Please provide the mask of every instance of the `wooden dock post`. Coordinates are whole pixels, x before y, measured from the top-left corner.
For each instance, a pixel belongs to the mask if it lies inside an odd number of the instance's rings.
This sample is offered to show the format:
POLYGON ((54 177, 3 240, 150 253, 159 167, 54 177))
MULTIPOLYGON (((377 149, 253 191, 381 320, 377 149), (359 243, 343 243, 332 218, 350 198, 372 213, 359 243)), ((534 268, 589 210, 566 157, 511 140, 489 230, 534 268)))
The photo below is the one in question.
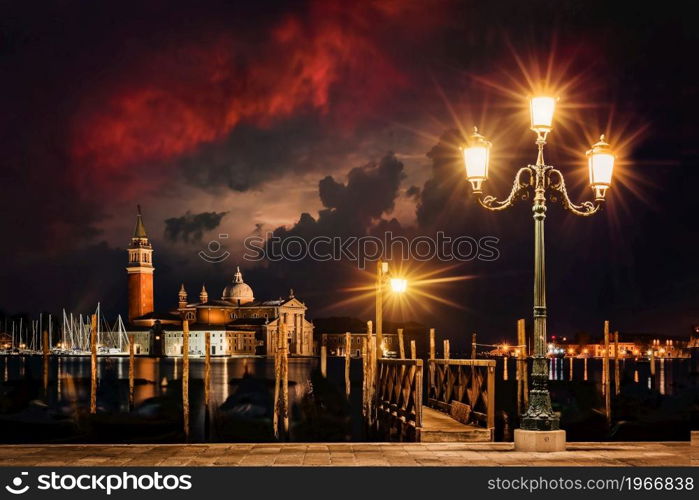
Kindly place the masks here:
POLYGON ((288 400, 288 358, 287 354, 288 348, 288 341, 286 329, 286 325, 282 322, 277 335, 277 339, 275 361, 275 390, 274 413, 273 423, 275 437, 280 440, 280 437, 287 438, 289 429, 288 400), (282 425, 280 430, 279 425, 280 421, 282 425))
POLYGON ((447 360, 451 359, 450 358, 450 341, 447 339, 446 338, 443 342, 444 355, 444 359, 447 360))
POLYGON ((615 330, 614 335, 614 379, 615 395, 618 395, 620 392, 620 382, 621 384, 620 375, 619 348, 619 332, 615 330))
POLYGON ((477 355, 477 349, 476 340, 477 336, 475 332, 472 335, 472 344, 471 355, 471 359, 476 359, 477 355))
POLYGON ((91 355, 91 379, 90 402, 90 413, 95 415, 97 406, 96 403, 97 381, 97 347, 96 343, 97 331, 97 317, 93 314, 91 318, 90 345, 91 355))
POLYGON ((373 325, 372 321, 367 321, 367 356, 368 360, 367 381, 367 421, 370 426, 373 425, 374 413, 374 406, 376 381, 377 363, 376 342, 376 338, 373 334, 373 325))
POLYGON ((611 404, 610 383, 609 385, 610 375, 609 356, 610 342, 609 321, 604 321, 604 346, 603 369, 603 392, 605 399, 605 414, 609 424, 611 421, 611 404))
POLYGON ((129 345, 128 349, 129 357, 129 366, 128 370, 129 384, 129 398, 128 400, 129 410, 132 410, 134 406, 134 369, 135 365, 134 350, 134 335, 130 333, 129 338, 129 345))
POLYGON ((403 329, 398 327, 397 332, 398 337, 399 353, 399 359, 405 359, 405 349, 404 342, 403 329))
POLYGON ((412 359, 417 359, 416 345, 416 341, 415 340, 411 340, 410 342, 411 358, 412 359))
POLYGON ((62 357, 57 355, 57 374, 56 378, 57 388, 57 400, 60 401, 62 397, 62 357))
POLYGON ((525 320, 520 318, 517 322, 517 334, 518 344, 520 351, 520 355, 517 360, 519 373, 518 394, 518 410, 519 414, 523 413, 528 405, 528 383, 527 346, 525 324, 525 320))
POLYGON ((281 380, 280 357, 280 344, 281 330, 282 326, 280 324, 279 330, 273 334, 274 358, 274 367, 275 381, 273 407, 273 431, 275 439, 280 439, 279 430, 279 410, 280 390, 281 380))
MULTIPOLYGON (((495 429, 495 366, 488 366, 487 369, 487 409, 488 407, 487 416, 487 420, 486 424, 489 429, 495 429)), ((477 394, 475 384, 475 377, 473 377, 473 394, 477 394)))
POLYGON ((211 332, 205 332, 205 355, 204 378, 204 402, 206 410, 208 411, 210 400, 210 392, 211 362, 211 332))
POLYGON ((574 357, 572 354, 569 358, 570 362, 569 371, 569 380, 572 381, 574 377, 574 357))
POLYGON ((659 392, 661 395, 665 395, 665 357, 661 356, 659 360, 660 375, 659 380, 659 392))
POLYGON ((349 400, 350 395, 351 385, 350 375, 351 357, 351 333, 346 331, 345 338, 345 384, 346 396, 349 400))
POLYGON ((435 359, 435 329, 430 327, 429 332, 429 359, 435 359))
POLYGON ((189 344, 190 336, 188 320, 183 320, 182 324, 183 330, 183 342, 182 346, 183 350, 182 354, 183 358, 182 375, 182 395, 183 415, 183 419, 185 439, 188 440, 190 432, 189 419, 189 344))
POLYGON ((43 356, 43 384, 44 394, 48 401, 48 392, 49 370, 49 344, 48 331, 44 330, 42 334, 43 356))
POLYGON ((327 346, 323 345, 321 345, 320 358, 320 363, 321 373, 323 377, 327 377, 327 346))
POLYGON ((288 340, 285 323, 283 325, 282 332, 283 330, 281 353, 281 372, 282 376, 281 381, 281 395, 282 399, 281 416, 285 439, 288 439, 289 433, 289 408, 288 359, 288 340))
POLYGON ((368 417, 367 412, 368 406, 367 399, 369 391, 369 355, 368 351, 367 340, 365 336, 362 340, 362 415, 366 418, 368 417))

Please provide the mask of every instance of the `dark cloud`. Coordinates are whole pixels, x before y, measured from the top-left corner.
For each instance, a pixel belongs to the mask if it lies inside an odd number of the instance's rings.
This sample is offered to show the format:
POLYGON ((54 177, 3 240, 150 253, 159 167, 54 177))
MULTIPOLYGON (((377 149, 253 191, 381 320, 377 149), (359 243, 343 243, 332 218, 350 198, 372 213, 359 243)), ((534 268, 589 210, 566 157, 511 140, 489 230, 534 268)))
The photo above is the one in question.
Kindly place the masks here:
POLYGON ((421 190, 419 186, 414 186, 414 185, 409 187, 406 191, 406 197, 411 198, 415 200, 419 200, 421 195, 421 190))
POLYGON ((169 218, 165 220, 165 237, 169 240, 173 242, 181 241, 186 242, 200 242, 205 232, 215 229, 220 225, 222 218, 229 212, 205 212, 194 214, 188 211, 187 213, 179 217, 169 218))
POLYGON ((385 156, 377 163, 373 162, 363 166, 354 168, 348 174, 346 183, 335 180, 331 175, 320 180, 318 193, 324 208, 320 212, 317 220, 308 214, 302 214, 298 223, 290 229, 278 228, 274 233, 281 236, 298 235, 309 238, 318 235, 330 236, 353 235, 364 235, 383 215, 392 212, 401 182, 405 176, 402 163, 392 153, 385 156))

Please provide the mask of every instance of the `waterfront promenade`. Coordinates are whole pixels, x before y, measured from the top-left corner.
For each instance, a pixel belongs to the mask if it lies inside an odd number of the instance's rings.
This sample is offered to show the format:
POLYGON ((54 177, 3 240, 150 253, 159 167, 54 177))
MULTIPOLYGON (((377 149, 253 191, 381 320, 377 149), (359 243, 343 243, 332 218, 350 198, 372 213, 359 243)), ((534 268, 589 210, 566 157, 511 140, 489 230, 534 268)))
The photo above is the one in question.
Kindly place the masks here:
POLYGON ((514 452, 512 443, 309 443, 147 445, 0 445, 0 465, 5 466, 699 466, 699 433, 694 433, 692 442, 657 442, 569 443, 567 451, 554 453, 528 453, 514 452))

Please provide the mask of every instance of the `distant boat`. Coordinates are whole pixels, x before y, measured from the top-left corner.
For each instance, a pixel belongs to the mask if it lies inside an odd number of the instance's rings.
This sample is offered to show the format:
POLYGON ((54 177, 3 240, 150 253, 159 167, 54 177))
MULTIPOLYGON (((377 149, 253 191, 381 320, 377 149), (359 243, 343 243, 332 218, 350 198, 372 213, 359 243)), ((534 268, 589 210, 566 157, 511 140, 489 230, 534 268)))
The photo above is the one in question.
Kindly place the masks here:
MULTIPOLYGON (((61 342, 54 350, 55 354, 72 356, 89 355, 90 351, 91 321, 89 316, 80 315, 76 318, 72 313, 68 315, 64 308, 63 313, 63 325, 61 342)), ((98 355, 102 356, 123 355, 127 354, 129 341, 122 318, 119 314, 116 321, 111 326, 101 314, 101 306, 99 302, 95 311, 97 327, 97 337, 98 355)))

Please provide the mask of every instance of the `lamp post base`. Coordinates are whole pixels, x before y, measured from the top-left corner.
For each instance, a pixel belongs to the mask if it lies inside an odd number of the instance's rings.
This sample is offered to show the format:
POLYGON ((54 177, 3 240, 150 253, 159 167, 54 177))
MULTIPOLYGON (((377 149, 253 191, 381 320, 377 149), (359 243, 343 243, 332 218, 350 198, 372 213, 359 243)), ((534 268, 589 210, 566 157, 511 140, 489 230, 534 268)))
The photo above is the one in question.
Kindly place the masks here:
POLYGON ((566 447, 566 434, 565 430, 536 431, 520 429, 515 429, 514 434, 514 439, 515 451, 528 452, 552 452, 565 451, 566 447))

